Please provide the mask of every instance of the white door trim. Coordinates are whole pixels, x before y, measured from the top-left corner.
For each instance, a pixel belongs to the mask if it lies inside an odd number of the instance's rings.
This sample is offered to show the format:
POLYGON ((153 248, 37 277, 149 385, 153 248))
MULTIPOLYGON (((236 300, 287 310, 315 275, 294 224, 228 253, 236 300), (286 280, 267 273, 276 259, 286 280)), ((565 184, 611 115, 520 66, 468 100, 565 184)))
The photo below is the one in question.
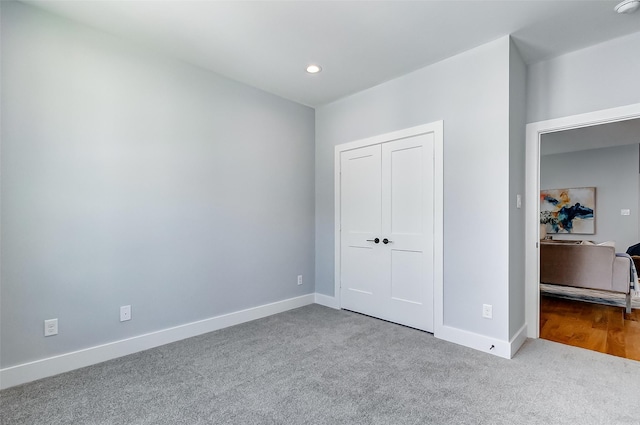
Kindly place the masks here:
POLYGON ((434 245, 434 335, 438 333, 443 327, 443 120, 431 123, 409 128, 335 146, 334 167, 334 194, 335 210, 334 221, 335 225, 334 234, 335 249, 334 290, 335 303, 340 309, 341 305, 340 295, 341 267, 340 237, 341 209, 340 201, 341 197, 340 157, 342 152, 367 146, 379 144, 390 141, 426 134, 433 133, 434 137, 434 231, 433 239, 434 245))
POLYGON ((540 155, 540 138, 543 134, 637 118, 640 118, 640 103, 554 119, 532 123, 526 126, 526 186, 525 245, 525 310, 527 325, 527 337, 534 338, 539 338, 539 252, 538 248, 539 236, 539 213, 540 167, 539 163, 540 155))

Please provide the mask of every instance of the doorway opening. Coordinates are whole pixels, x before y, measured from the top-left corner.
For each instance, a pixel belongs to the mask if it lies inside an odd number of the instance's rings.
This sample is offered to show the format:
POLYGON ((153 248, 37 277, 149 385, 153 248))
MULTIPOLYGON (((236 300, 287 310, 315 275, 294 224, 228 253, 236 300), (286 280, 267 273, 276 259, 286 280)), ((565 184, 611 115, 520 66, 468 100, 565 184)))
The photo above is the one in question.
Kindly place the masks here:
MULTIPOLYGON (((528 337, 535 338, 540 337, 541 312, 540 277, 540 241, 541 237, 540 214, 540 190, 553 183, 541 177, 541 170, 549 170, 549 167, 558 167, 562 160, 570 157, 569 152, 584 152, 575 156, 595 156, 597 149, 613 149, 618 146, 635 144, 636 152, 640 141, 640 103, 627 106, 529 124, 527 128, 526 163, 526 234, 525 299, 528 337), (618 142, 610 134, 620 130, 629 130, 635 140, 624 140, 620 137, 618 142), (554 157, 551 165, 544 163, 546 155, 561 155, 554 157)), ((603 223, 596 224, 596 231, 589 235, 565 235, 552 237, 567 240, 577 244, 579 240, 594 239, 598 243, 603 242, 598 239, 617 239, 616 252, 626 252, 628 240, 615 234, 615 223, 603 223)), ((640 238, 639 231, 638 213, 640 206, 639 195, 635 193, 634 204, 623 207, 614 203, 619 212, 614 221, 622 219, 635 220, 635 234, 630 237, 640 238), (624 216, 627 209, 630 216, 624 216)), ((636 155, 635 182, 637 188, 640 183, 640 159, 636 155)), ((606 209, 611 201, 612 193, 603 193, 599 195, 608 203, 595 203, 606 209)), ((580 184, 570 178, 561 186, 572 187, 584 187, 592 184, 580 184)), ((545 298, 543 315, 548 313, 549 300, 545 298)), ((558 307, 570 311, 572 303, 558 307)), ((616 307, 622 319, 623 309, 616 307)), ((601 318, 609 314, 600 312, 601 318)), ((604 170, 593 170, 595 174, 604 170)))

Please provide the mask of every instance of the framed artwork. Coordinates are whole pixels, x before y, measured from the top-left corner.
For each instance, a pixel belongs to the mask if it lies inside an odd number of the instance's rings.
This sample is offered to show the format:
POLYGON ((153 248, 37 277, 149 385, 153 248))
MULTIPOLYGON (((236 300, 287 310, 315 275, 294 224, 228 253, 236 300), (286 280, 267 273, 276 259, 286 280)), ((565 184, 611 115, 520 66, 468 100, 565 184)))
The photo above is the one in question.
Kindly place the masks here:
POLYGON ((584 187, 580 188, 554 189, 540 190, 540 223, 546 225, 546 230, 548 234, 570 233, 573 234, 595 234, 595 187, 584 187))

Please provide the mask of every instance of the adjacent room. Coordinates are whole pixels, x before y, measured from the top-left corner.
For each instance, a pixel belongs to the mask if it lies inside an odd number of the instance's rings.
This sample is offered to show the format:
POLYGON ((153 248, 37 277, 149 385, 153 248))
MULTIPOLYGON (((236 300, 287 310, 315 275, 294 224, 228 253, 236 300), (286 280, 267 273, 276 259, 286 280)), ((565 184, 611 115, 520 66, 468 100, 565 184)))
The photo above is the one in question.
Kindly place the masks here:
POLYGON ((640 291, 636 284, 638 256, 626 255, 627 251, 640 240, 638 220, 631 216, 631 210, 637 209, 640 201, 640 120, 634 119, 562 131, 544 135, 541 139, 540 178, 541 196, 541 247, 540 270, 541 310, 541 338, 628 358, 640 360, 640 329, 637 325, 640 306, 640 291), (588 209, 587 214, 576 214, 572 220, 557 220, 558 215, 553 212, 577 203, 588 209))
MULTIPOLYGON (((10 424, 214 424, 633 423, 638 420, 640 308, 631 275, 608 304, 583 298, 615 273, 597 267, 575 286, 564 280, 544 283, 542 251, 552 244, 599 250, 620 263, 627 248, 640 242, 640 66, 640 0, 543 2, 539 1, 126 1, 14 0, 0 2, 1 107, 0 336, 0 422, 10 424), (600 311, 589 326, 606 339, 549 321, 547 300, 616 309, 622 322, 600 311), (580 231, 554 232, 562 222, 552 210, 541 227, 541 191, 559 190, 594 201, 577 207, 582 222, 571 221, 580 231), (578 300, 559 293, 568 287, 588 290, 578 300)), ((577 261, 566 260, 559 272, 577 270, 577 261)))

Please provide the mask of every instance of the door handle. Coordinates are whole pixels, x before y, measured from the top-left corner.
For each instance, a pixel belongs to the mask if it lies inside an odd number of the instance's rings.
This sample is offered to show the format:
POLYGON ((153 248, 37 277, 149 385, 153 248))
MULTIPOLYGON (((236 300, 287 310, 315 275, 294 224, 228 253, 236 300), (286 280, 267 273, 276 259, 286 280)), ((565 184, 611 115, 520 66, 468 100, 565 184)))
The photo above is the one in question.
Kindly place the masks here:
POLYGON ((372 242, 373 242, 377 244, 381 241, 380 240, 379 238, 374 238, 376 239, 366 240, 372 242))
POLYGON ((382 242, 385 244, 392 243, 392 241, 387 239, 388 238, 384 238, 382 242))

